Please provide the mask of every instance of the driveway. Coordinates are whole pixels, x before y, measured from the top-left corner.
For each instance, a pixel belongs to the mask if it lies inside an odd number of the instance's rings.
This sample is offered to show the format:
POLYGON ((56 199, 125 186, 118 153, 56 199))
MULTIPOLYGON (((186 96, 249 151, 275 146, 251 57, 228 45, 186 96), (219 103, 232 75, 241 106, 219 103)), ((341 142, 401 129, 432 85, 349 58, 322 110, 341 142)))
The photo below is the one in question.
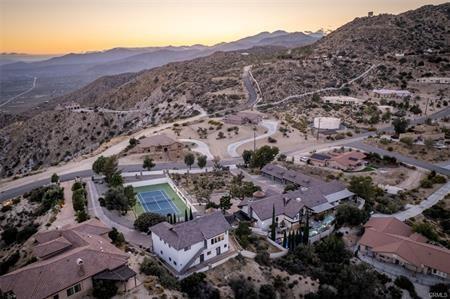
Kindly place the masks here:
POLYGON ((192 148, 192 150, 206 156, 208 160, 212 160, 215 158, 214 157, 210 151, 209 146, 209 145, 202 141, 194 139, 178 139, 178 141, 185 143, 192 143, 196 145, 196 147, 192 148))
MULTIPOLYGON (((266 138, 276 133, 278 126, 279 122, 278 121, 268 120, 264 120, 259 124, 262 126, 266 128, 267 129, 267 133, 257 136, 256 136, 255 140, 258 140, 266 138)), ((228 145, 227 150, 229 155, 234 158, 240 157, 240 155, 237 151, 238 148, 243 145, 247 143, 255 141, 254 140, 254 138, 248 138, 228 145)))
POLYGON ((420 214, 425 210, 431 207, 443 199, 446 195, 450 194, 450 182, 447 183, 430 195, 427 199, 422 201, 419 205, 407 205, 406 210, 395 213, 390 215, 382 214, 377 213, 372 216, 374 217, 395 217, 401 221, 405 221, 405 220, 416 216, 420 214))
POLYGON ((103 210, 98 201, 99 195, 96 188, 94 184, 91 180, 86 180, 87 185, 88 197, 88 211, 90 215, 97 218, 110 228, 114 227, 124 235, 126 241, 136 246, 141 246, 147 248, 152 248, 151 239, 148 235, 129 228, 117 222, 113 219, 106 216, 103 210))

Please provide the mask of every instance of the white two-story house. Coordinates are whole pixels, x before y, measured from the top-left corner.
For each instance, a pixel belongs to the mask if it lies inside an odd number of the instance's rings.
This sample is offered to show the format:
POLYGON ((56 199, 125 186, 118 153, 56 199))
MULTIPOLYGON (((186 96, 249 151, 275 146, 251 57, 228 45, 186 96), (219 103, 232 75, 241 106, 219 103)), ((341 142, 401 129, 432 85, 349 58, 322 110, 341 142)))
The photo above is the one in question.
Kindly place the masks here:
POLYGON ((166 222, 160 223, 150 228, 153 245, 153 251, 168 265, 180 275, 184 273, 190 268, 221 255, 229 250, 229 232, 230 226, 221 212, 219 211, 199 217, 193 220, 173 225, 166 222))

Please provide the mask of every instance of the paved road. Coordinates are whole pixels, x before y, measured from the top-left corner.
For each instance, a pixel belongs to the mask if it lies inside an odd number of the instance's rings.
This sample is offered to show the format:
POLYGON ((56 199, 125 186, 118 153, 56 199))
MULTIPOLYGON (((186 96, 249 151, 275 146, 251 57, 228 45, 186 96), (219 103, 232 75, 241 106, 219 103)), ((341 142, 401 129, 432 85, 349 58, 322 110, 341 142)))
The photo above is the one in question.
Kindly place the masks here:
POLYGON ((248 97, 247 106, 251 107, 255 104, 258 98, 257 93, 252 83, 253 79, 254 80, 250 70, 252 66, 245 66, 244 69, 242 77, 245 88, 247 89, 248 97))
POLYGON ((334 91, 342 89, 348 85, 364 77, 376 67, 379 65, 372 65, 371 67, 361 74, 347 82, 338 87, 332 87, 319 89, 314 91, 308 92, 301 94, 291 95, 279 101, 274 102, 270 103, 258 104, 257 107, 261 107, 270 105, 271 106, 278 105, 295 98, 303 98, 303 97, 327 91, 334 91))
POLYGON ((347 145, 359 149, 366 152, 373 152, 385 156, 395 157, 398 161, 412 165, 432 171, 433 170, 443 175, 450 176, 450 170, 445 168, 438 165, 432 164, 431 163, 415 159, 410 157, 404 156, 396 152, 392 152, 376 147, 366 144, 360 141, 356 141, 347 145))
MULTIPOLYGON (((262 126, 266 128, 267 129, 267 133, 257 136, 256 136, 255 140, 259 140, 270 136, 276 133, 278 126, 278 121, 267 120, 263 120, 260 124, 262 126)), ((247 143, 255 141, 254 140, 254 138, 248 138, 228 145, 227 150, 227 151, 230 156, 231 157, 235 158, 240 157, 240 155, 237 151, 238 148, 243 145, 247 143)))
MULTIPOLYGON (((1 191, 0 192, 0 202, 23 194, 32 190, 36 188, 50 183, 50 177, 45 179, 37 180, 24 184, 20 186, 1 191)), ((82 170, 60 175, 61 182, 72 180, 78 177, 90 177, 94 175, 93 170, 89 169, 87 170, 82 170)), ((158 171, 159 170, 167 170, 186 169, 186 165, 181 162, 171 162, 169 163, 158 163, 152 170, 158 171)), ((119 165, 119 167, 123 173, 134 172, 141 172, 141 171, 145 173, 145 169, 143 169, 142 164, 133 164, 131 165, 119 165)), ((229 160, 225 160, 220 163, 224 166, 231 166, 241 162, 241 159, 231 159, 229 160)), ((207 164, 207 167, 211 167, 213 163, 209 161, 207 164)), ((191 169, 197 169, 195 166, 191 169)))
POLYGON ((30 92, 34 89, 36 85, 37 77, 34 77, 33 80, 32 87, 21 93, 15 96, 14 96, 3 103, 0 104, 0 107, 2 107, 6 105, 12 101, 30 92))

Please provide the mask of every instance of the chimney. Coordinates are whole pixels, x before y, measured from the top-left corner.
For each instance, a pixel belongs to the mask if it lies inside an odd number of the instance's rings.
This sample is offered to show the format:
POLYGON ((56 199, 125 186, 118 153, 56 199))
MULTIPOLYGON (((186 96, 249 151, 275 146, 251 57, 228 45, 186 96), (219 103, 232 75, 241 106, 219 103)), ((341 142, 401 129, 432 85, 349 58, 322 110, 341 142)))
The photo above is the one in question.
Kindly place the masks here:
POLYGON ((79 276, 83 276, 85 273, 84 267, 84 263, 83 259, 79 258, 78 257, 76 261, 78 268, 78 272, 79 276))

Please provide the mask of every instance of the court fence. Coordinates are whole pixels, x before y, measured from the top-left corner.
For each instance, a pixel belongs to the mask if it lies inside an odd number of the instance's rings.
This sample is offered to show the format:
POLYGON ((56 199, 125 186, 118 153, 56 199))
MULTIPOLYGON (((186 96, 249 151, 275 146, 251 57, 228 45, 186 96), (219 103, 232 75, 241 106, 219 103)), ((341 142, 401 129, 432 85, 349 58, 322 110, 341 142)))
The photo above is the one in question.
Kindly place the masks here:
POLYGON ((180 189, 170 177, 167 173, 166 176, 167 182, 169 185, 176 193, 189 208, 191 208, 193 213, 197 213, 197 209, 195 208, 193 203, 191 197, 180 190, 180 189))

